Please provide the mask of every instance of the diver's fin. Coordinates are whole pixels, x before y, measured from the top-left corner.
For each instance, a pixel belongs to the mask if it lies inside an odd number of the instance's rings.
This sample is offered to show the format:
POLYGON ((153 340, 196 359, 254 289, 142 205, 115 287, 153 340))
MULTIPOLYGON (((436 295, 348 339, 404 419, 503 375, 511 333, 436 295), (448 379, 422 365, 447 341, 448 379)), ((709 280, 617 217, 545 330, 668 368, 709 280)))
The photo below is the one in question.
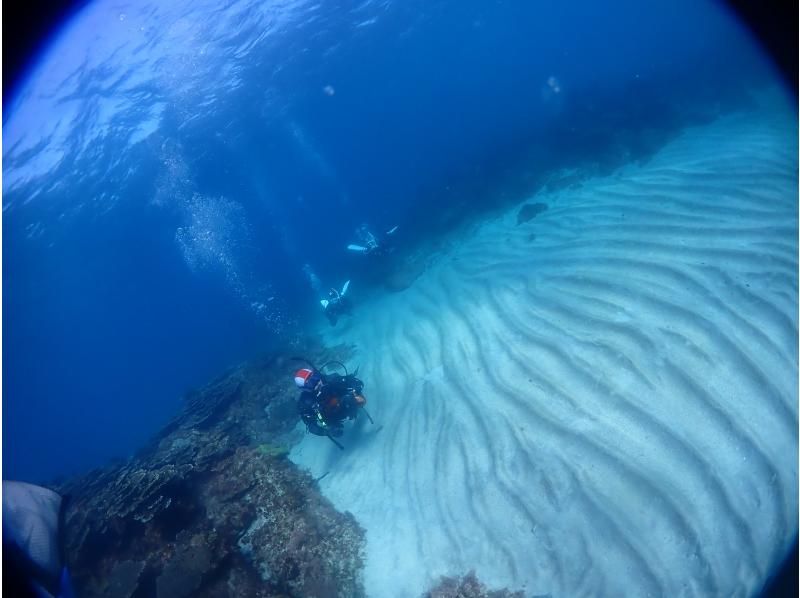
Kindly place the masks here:
MULTIPOLYGON (((70 580, 64 577, 63 539, 63 521, 66 499, 49 489, 28 483, 2 480, 3 541, 4 559, 6 558, 6 550, 16 558, 39 590, 46 590, 52 595, 64 595, 60 592, 70 590, 62 585, 70 580)), ((49 595, 42 592, 37 591, 37 595, 49 595)))
POLYGON ((326 309, 329 303, 329 301, 325 299, 321 299, 323 300, 320 300, 320 304, 322 305, 323 309, 326 309))
POLYGON ((344 284, 341 291, 340 295, 344 297, 349 287, 350 281, 351 280, 347 280, 344 284))
POLYGON ((392 235, 398 228, 398 226, 395 226, 386 232, 387 235, 392 235))
POLYGON ((361 408, 367 417, 369 419, 370 423, 374 425, 374 422, 372 418, 365 408, 363 407, 361 408))
POLYGON ((354 251, 362 253, 366 253, 368 250, 367 248, 359 245, 351 244, 347 246, 348 251, 349 250, 354 251))

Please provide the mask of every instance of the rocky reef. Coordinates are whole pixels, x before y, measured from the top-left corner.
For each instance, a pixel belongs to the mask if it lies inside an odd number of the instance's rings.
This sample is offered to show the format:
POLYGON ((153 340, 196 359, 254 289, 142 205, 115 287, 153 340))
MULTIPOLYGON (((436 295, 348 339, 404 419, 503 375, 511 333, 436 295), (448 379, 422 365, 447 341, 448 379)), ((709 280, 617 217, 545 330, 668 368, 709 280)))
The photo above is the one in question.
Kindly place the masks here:
POLYGON ((422 598, 524 598, 523 592, 519 591, 513 592, 507 589, 493 590, 489 590, 477 577, 474 571, 471 571, 462 577, 442 577, 436 585, 430 590, 424 594, 422 598))
MULTIPOLYGON (((208 596, 276 596, 357 597, 364 594, 360 577, 365 540, 363 531, 351 514, 338 512, 320 493, 315 479, 286 459, 289 446, 303 436, 297 429, 296 396, 289 374, 295 364, 284 358, 266 358, 237 368, 200 390, 189 393, 183 410, 149 445, 126 463, 113 465, 60 485, 59 491, 71 497, 66 516, 66 550, 78 596, 114 598, 208 596)), ((314 355, 321 361, 338 355, 314 355)))

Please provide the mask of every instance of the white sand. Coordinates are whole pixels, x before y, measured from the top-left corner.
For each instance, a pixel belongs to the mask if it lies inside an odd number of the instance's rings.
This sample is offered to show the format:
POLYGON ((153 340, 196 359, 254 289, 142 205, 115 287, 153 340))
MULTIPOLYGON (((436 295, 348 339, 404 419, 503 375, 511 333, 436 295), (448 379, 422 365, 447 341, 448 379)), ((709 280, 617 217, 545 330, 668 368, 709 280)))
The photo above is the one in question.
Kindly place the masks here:
POLYGON ((551 208, 528 223, 516 226, 516 210, 481 227, 440 259, 407 290, 358 306, 354 320, 327 332, 329 343, 355 343, 371 414, 385 428, 376 435, 365 420, 345 432, 346 451, 341 453, 325 439, 307 436, 291 457, 317 475, 332 471, 320 484, 338 508, 352 512, 368 532, 365 582, 369 596, 414 597, 443 574, 462 574, 473 568, 487 584, 558 596, 742 596, 758 590, 797 533, 797 126, 793 115, 768 114, 757 119, 733 116, 685 132, 643 166, 629 166, 612 176, 588 181, 582 187, 534 197, 551 208))

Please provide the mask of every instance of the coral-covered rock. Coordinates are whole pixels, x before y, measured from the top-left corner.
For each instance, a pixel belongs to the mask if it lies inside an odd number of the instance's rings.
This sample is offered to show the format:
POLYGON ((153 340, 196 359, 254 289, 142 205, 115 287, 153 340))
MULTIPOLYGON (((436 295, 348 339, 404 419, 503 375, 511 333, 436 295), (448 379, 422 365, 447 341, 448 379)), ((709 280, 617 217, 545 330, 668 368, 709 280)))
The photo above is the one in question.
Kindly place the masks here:
POLYGON ((493 590, 489 590, 483 583, 479 581, 474 571, 470 571, 467 575, 459 578, 453 577, 442 577, 436 586, 424 594, 422 598, 523 598, 524 595, 522 591, 518 591, 514 592, 507 589, 493 590))
MULTIPOLYGON (((310 476, 286 459, 288 447, 302 437, 297 431, 296 393, 290 376, 294 363, 276 358, 242 366, 188 396, 185 407, 149 445, 127 463, 115 465, 61 485, 58 490, 72 497, 66 516, 67 554, 79 595, 87 597, 115 597, 252 596, 259 597, 282 596, 355 597, 363 595, 360 577, 365 534, 350 514, 336 511, 310 476)), ((320 361, 335 356, 315 355, 320 361)))
POLYGON ((209 543, 203 535, 191 536, 186 532, 182 532, 177 539, 175 552, 163 568, 161 574, 156 581, 157 598, 181 598, 194 594, 200 586, 204 575, 210 568, 213 556, 209 543))

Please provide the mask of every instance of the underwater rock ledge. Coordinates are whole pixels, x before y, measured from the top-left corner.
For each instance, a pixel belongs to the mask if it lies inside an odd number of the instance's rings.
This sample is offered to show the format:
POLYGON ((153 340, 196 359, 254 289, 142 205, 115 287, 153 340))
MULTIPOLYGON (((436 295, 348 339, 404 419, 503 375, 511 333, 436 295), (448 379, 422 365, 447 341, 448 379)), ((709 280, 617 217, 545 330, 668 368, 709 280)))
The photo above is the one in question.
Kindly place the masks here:
POLYGON ((364 596, 361 578, 365 533, 351 514, 339 512, 320 493, 315 479, 285 458, 290 444, 298 440, 294 390, 286 373, 292 366, 284 359, 266 359, 239 367, 188 397, 184 409, 147 447, 127 463, 110 466, 63 484, 58 490, 72 498, 66 514, 66 551, 79 596, 100 597, 264 596, 364 596))

